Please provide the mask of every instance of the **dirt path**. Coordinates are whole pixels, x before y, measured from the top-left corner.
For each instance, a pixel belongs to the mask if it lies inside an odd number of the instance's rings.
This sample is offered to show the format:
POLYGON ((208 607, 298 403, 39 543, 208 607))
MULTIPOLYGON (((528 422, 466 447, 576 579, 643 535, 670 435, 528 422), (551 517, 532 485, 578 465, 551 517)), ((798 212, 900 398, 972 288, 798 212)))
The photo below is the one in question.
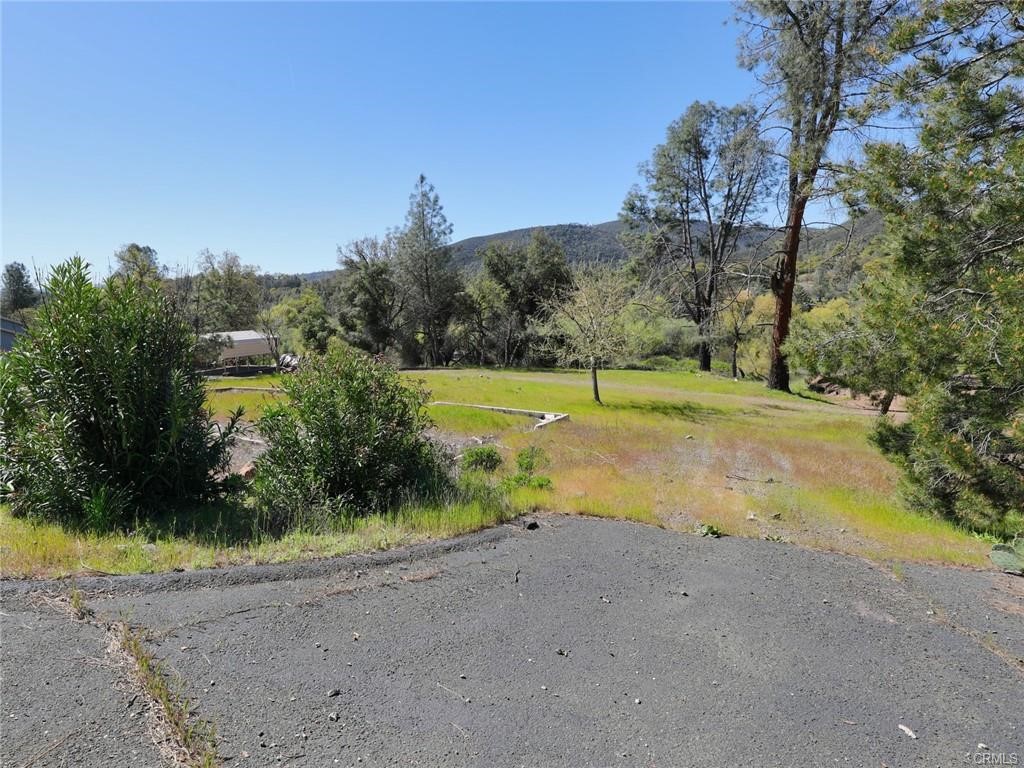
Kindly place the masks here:
MULTIPOLYGON (((148 645, 183 681, 185 693, 217 728, 219 753, 227 766, 757 766, 957 766, 980 750, 1024 763, 1024 599, 1012 579, 990 573, 907 565, 901 579, 857 559, 747 539, 707 539, 616 521, 546 516, 534 531, 519 523, 458 542, 401 553, 246 570, 81 582, 98 617, 120 617, 147 630, 148 645)), ((31 660, 61 657, 82 624, 38 624, 35 650, 14 658, 7 643, 13 620, 6 605, 26 600, 5 585, 3 724, 12 712, 8 686, 16 685, 20 718, 41 718, 53 670, 31 660)), ((3 728, 3 765, 18 765, 45 744, 39 732, 3 728)), ((110 714, 108 738, 135 746, 135 726, 110 714)), ((122 706, 122 695, 106 679, 94 680, 93 700, 122 706)), ((93 766, 114 765, 94 750, 67 764, 93 766)), ((62 712, 70 720, 83 716, 64 702, 62 712)))

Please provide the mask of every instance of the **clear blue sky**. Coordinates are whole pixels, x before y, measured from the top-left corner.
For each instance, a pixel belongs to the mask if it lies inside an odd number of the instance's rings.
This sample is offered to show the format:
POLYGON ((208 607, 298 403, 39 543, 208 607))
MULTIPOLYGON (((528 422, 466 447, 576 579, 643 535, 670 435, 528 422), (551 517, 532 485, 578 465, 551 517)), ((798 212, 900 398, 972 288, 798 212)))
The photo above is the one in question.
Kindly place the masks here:
POLYGON ((164 264, 187 264, 202 249, 238 251, 243 261, 274 273, 334 268, 337 245, 402 223, 413 182, 422 171, 436 186, 458 239, 512 228, 567 222, 594 223, 614 219, 637 170, 670 123, 693 99, 737 103, 756 90, 753 77, 736 66, 736 28, 728 3, 504 4, 49 3, 2 3, 2 258, 44 267, 78 253, 104 270, 117 246, 132 241, 156 247, 164 264))

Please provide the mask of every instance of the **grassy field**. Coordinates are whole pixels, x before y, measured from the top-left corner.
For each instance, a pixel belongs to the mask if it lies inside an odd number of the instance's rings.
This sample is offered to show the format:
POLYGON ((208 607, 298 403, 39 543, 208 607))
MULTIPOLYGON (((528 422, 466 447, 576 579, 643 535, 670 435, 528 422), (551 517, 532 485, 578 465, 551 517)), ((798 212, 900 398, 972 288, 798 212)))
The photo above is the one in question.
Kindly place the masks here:
MULTIPOLYGON (((989 544, 945 522, 911 513, 901 507, 896 492, 898 473, 866 440, 873 416, 831 399, 768 392, 761 384, 692 373, 612 371, 601 374, 603 407, 591 401, 588 375, 575 372, 448 370, 406 374, 425 383, 436 400, 570 413, 570 419, 534 432, 532 419, 451 405, 429 407, 439 431, 458 437, 479 437, 495 442, 511 467, 515 452, 530 445, 542 447, 551 463, 542 471, 554 480, 551 490, 520 489, 512 493, 512 511, 545 510, 630 519, 687 532, 705 523, 729 535, 770 538, 887 561, 912 560, 986 567, 989 544)), ((28 524, 0 510, 0 562, 4 576, 26 576, 139 572, 324 556, 397 545, 479 529, 503 519, 509 512, 462 504, 427 510, 407 510, 388 519, 371 518, 350 531, 324 535, 294 534, 281 538, 255 537, 235 520, 225 520, 217 510, 206 510, 185 529, 173 524, 136 536, 80 536, 49 525, 28 524)), ((210 405, 220 416, 242 403, 253 421, 273 392, 215 391, 233 382, 211 381, 210 405)), ((273 376, 240 380, 237 386, 273 388, 273 376)))
POLYGON ((531 423, 494 427, 491 413, 465 408, 435 408, 432 414, 442 430, 493 437, 508 455, 527 445, 540 445, 551 458, 552 491, 517 491, 519 504, 547 510, 626 518, 686 531, 707 523, 730 535, 777 538, 808 546, 844 552, 879 560, 912 560, 986 566, 989 544, 945 522, 906 511, 896 496, 898 473, 866 439, 874 416, 829 398, 768 392, 762 384, 693 373, 614 371, 601 374, 603 407, 591 401, 588 375, 563 372, 432 371, 419 374, 438 400, 568 412, 571 419, 533 433, 531 423))

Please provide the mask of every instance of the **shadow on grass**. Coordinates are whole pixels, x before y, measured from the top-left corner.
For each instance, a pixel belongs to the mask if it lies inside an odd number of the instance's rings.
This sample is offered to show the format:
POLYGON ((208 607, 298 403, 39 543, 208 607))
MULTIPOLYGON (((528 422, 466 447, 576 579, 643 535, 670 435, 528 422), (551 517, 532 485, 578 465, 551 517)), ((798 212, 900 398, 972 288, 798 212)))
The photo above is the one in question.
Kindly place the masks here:
POLYGON ((677 402, 670 402, 653 400, 625 402, 614 402, 604 405, 605 409, 615 411, 629 411, 657 415, 697 423, 703 423, 711 419, 726 416, 728 412, 726 410, 689 401, 677 402))
POLYGON ((830 405, 841 405, 835 401, 822 396, 805 391, 798 391, 794 393, 798 398, 802 399, 830 405))
POLYGON ((220 500, 201 505, 156 511, 150 518, 136 519, 133 534, 153 542, 170 539, 185 539, 204 546, 223 547, 245 546, 263 538, 269 533, 262 524, 256 511, 235 500, 220 500))
POLYGON ((790 406, 773 403, 765 403, 759 406, 762 409, 774 410, 778 411, 797 412, 801 410, 801 409, 790 406))

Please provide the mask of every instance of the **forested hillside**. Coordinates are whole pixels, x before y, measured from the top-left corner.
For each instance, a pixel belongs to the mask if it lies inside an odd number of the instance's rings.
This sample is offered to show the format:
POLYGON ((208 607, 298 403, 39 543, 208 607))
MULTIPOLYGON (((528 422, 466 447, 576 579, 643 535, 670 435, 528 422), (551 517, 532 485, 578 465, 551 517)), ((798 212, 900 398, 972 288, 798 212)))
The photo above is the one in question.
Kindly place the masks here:
MULTIPOLYGON (((882 220, 879 214, 870 212, 860 217, 832 226, 806 228, 805 239, 806 259, 801 265, 799 284, 801 302, 812 303, 843 296, 859 281, 863 266, 870 256, 865 250, 868 244, 882 232, 882 220)), ((558 224, 511 230, 463 239, 450 245, 454 264, 470 273, 480 271, 483 251, 492 243, 503 242, 525 247, 535 230, 541 230, 562 247, 570 264, 591 263, 622 263, 629 259, 628 253, 620 238, 623 227, 622 221, 614 220, 594 225, 578 224, 558 224)), ((763 227, 750 227, 740 239, 741 257, 752 261, 769 260, 781 241, 781 235, 763 227)), ((297 275, 261 276, 270 288, 284 287, 297 288, 300 283, 316 283, 333 279, 340 270, 323 270, 297 275)))
POLYGON ((456 264, 471 270, 476 270, 481 266, 480 255, 487 246, 497 241, 509 242, 518 245, 525 245, 529 240, 534 229, 541 229, 563 248, 570 263, 589 262, 621 262, 627 258, 627 253, 618 236, 622 229, 622 223, 616 220, 593 225, 579 224, 559 224, 512 230, 460 240, 452 245, 453 259, 456 264))

